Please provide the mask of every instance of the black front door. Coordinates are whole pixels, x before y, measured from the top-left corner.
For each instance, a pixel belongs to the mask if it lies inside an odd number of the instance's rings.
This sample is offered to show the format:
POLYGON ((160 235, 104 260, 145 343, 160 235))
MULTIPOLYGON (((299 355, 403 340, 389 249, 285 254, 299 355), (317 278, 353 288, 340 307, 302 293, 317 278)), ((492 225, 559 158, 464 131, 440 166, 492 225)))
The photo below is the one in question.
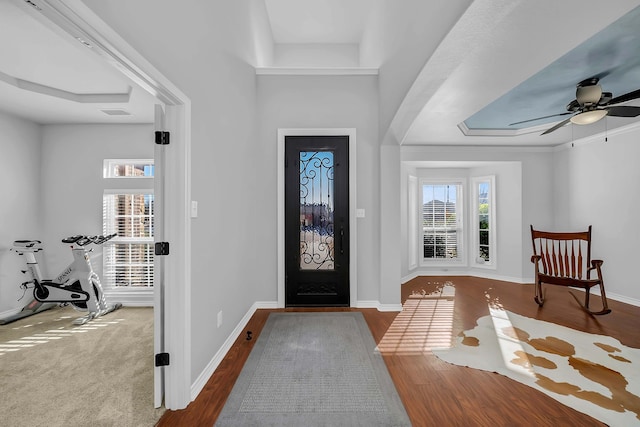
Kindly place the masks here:
POLYGON ((285 136, 285 267, 286 273, 285 306, 349 306, 349 205, 348 136, 285 136))

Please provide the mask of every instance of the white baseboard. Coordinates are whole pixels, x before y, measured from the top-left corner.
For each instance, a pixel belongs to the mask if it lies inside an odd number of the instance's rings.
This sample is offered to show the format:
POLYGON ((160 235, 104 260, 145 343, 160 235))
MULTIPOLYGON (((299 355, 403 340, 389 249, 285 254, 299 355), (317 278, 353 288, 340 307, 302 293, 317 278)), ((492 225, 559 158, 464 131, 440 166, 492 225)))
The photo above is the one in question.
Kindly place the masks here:
POLYGON ((405 284, 405 283, 418 277, 422 275, 426 275, 427 274, 422 274, 418 272, 412 272, 407 275, 401 278, 401 284, 405 284))
POLYGON ((104 291, 106 299, 108 303, 120 303, 124 306, 141 307, 154 307, 154 295, 152 287, 151 289, 125 289, 121 290, 117 289, 105 289, 104 291))
POLYGON ((274 309, 278 307, 277 301, 273 302, 258 302, 254 303, 227 338, 221 347, 198 377, 191 387, 191 399, 193 402, 202 390, 238 337, 242 332, 257 309, 274 309))
MULTIPOLYGON (((608 301, 609 300, 613 300, 635 306, 640 307, 640 300, 624 296, 619 294, 613 293, 606 291, 608 301)), ((591 294, 600 296, 601 295, 600 291, 598 287, 593 287, 591 290, 591 294)), ((584 292, 584 289, 578 288, 571 288, 579 292, 584 292)), ((548 284, 544 286, 549 286, 548 284)))
POLYGON ((11 309, 3 312, 0 312, 0 319, 4 319, 4 318, 12 316, 16 314, 22 310, 22 307, 18 307, 18 308, 11 309))
MULTIPOLYGON (((534 278, 520 278, 503 276, 488 274, 480 274, 476 271, 472 272, 463 272, 414 272, 402 279, 401 283, 404 284, 411 280, 422 276, 426 277, 433 276, 469 276, 485 278, 495 280, 506 281, 521 284, 530 284, 534 283, 534 278)), ((607 292, 607 298, 613 300, 640 307, 640 300, 628 297, 615 293, 607 292)), ((600 295, 599 288, 593 287, 590 292, 595 295, 600 295)), ((583 289, 575 288, 579 291, 583 289)))
POLYGON ((355 307, 356 308, 374 308, 382 312, 392 312, 396 311, 398 312, 402 311, 402 303, 394 304, 382 304, 378 301, 374 300, 368 301, 357 301, 355 307))
POLYGON ((628 297, 613 293, 607 293, 607 298, 635 306, 640 307, 640 300, 628 297))
MULTIPOLYGON (((261 309, 278 309, 278 301, 269 301, 267 302, 255 302, 243 317, 205 368, 198 377, 191 387, 191 401, 195 400, 217 368, 238 337, 243 331, 256 310, 261 309)), ((402 311, 402 304, 380 304, 379 301, 357 301, 356 308, 375 308, 381 311, 402 311)))
MULTIPOLYGON (((135 307, 154 307, 154 300, 153 289, 131 290, 133 289, 117 290, 105 289, 105 296, 108 303, 120 303, 124 306, 135 307)), ((18 313, 22 310, 23 306, 1 312, 0 313, 0 320, 18 313)))
POLYGON ((420 270, 412 272, 400 279, 402 284, 421 276, 427 277, 434 276, 449 276, 453 277, 458 276, 469 276, 485 278, 495 280, 514 282, 522 284, 529 283, 533 283, 534 281, 533 277, 529 278, 506 276, 495 274, 488 270, 479 270, 476 269, 472 270, 459 270, 455 271, 435 270, 423 271, 420 270))
MULTIPOLYGON (((202 390, 236 340, 240 335, 257 309, 278 309, 278 301, 268 301, 266 302, 255 302, 240 321, 208 364, 198 377, 191 387, 191 401, 195 400, 202 390)), ((355 308, 375 308, 382 312, 398 312, 402 311, 402 304, 382 304, 378 301, 374 300, 362 300, 356 302, 355 308)), ((609 298, 636 306, 640 306, 640 301, 635 299, 629 298, 614 294, 609 294, 609 298)), ((499 277, 488 277, 497 280, 503 280, 518 283, 532 283, 534 280, 514 280, 514 278, 499 277)), ((416 274, 413 278, 421 276, 429 276, 429 274, 416 274)), ((474 275, 468 273, 462 274, 449 274, 452 275, 474 275)), ((443 276, 440 273, 432 275, 443 276)), ((4 313, 13 314, 13 311, 4 313)), ((409 280, 403 280, 403 284, 409 280)))

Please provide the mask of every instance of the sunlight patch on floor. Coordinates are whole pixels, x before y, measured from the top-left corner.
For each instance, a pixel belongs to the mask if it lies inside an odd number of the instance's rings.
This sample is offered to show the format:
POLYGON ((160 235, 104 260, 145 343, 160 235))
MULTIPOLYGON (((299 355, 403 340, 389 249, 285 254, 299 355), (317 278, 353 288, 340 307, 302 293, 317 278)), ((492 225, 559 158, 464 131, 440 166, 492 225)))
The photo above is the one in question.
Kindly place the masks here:
MULTIPOLYGON (((98 318, 93 320, 89 323, 81 326, 76 326, 72 324, 68 326, 62 326, 55 329, 46 330, 40 333, 34 333, 33 327, 39 325, 43 325, 43 322, 33 323, 11 328, 17 331, 24 330, 25 336, 3 342, 0 342, 0 356, 18 351, 35 347, 35 346, 45 344, 51 341, 63 339, 66 337, 71 337, 77 334, 82 334, 120 323, 123 319, 112 319, 106 322, 98 318)), ((56 322, 62 320, 67 320, 72 317, 67 316, 63 316, 52 321, 56 322)))
POLYGON ((531 363, 528 361, 527 354, 522 346, 520 341, 516 338, 517 334, 510 320, 507 312, 500 306, 489 304, 489 311, 494 328, 496 337, 504 363, 505 367, 517 373, 529 376, 533 378, 535 374, 532 369, 531 363), (526 359, 523 364, 513 364, 514 355, 518 355, 526 359))
POLYGON ((452 338, 455 291, 454 286, 448 282, 432 293, 417 293, 409 297, 403 305, 403 310, 395 319, 378 345, 377 350, 384 355, 420 355, 430 353, 432 348, 447 348, 451 346, 452 338))

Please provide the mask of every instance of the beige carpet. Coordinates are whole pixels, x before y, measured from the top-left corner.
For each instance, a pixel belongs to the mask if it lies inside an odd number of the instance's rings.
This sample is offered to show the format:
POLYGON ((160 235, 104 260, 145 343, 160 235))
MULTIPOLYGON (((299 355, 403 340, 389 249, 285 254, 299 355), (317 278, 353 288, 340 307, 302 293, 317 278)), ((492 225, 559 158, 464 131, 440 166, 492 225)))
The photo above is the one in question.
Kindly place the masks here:
POLYGON ((452 348, 432 349, 436 356, 449 363, 498 373, 537 389, 564 404, 612 426, 640 426, 640 349, 626 347, 611 337, 589 334, 554 324, 524 317, 497 307, 490 307, 490 315, 480 318, 477 327, 459 334, 452 348))
POLYGON ((0 327, 0 424, 14 427, 57 426, 154 426, 164 410, 153 408, 153 308, 123 308, 81 326, 72 325, 72 320, 83 315, 70 307, 53 309, 0 327))

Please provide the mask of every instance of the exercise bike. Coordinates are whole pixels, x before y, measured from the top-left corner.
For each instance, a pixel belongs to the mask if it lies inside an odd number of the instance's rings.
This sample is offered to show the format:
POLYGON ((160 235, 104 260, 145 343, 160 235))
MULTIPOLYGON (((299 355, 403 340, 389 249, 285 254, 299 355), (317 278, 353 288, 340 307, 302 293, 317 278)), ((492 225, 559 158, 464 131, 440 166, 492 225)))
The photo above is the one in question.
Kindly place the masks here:
POLYGON ((74 324, 81 325, 93 319, 111 312, 123 306, 119 303, 107 304, 105 296, 98 276, 94 271, 91 264, 89 254, 92 250, 85 247, 91 244, 102 244, 116 236, 116 234, 104 236, 94 236, 78 235, 62 239, 63 243, 70 244, 74 261, 53 280, 43 280, 35 254, 42 250, 41 241, 35 240, 18 240, 14 242, 13 250, 20 255, 24 255, 26 260, 27 268, 23 273, 30 273, 31 279, 21 284, 21 288, 26 290, 33 287, 33 300, 24 307, 22 311, 11 317, 0 320, 0 324, 5 324, 43 311, 57 305, 66 305, 70 304, 79 311, 87 311, 88 314, 73 321, 74 324))

